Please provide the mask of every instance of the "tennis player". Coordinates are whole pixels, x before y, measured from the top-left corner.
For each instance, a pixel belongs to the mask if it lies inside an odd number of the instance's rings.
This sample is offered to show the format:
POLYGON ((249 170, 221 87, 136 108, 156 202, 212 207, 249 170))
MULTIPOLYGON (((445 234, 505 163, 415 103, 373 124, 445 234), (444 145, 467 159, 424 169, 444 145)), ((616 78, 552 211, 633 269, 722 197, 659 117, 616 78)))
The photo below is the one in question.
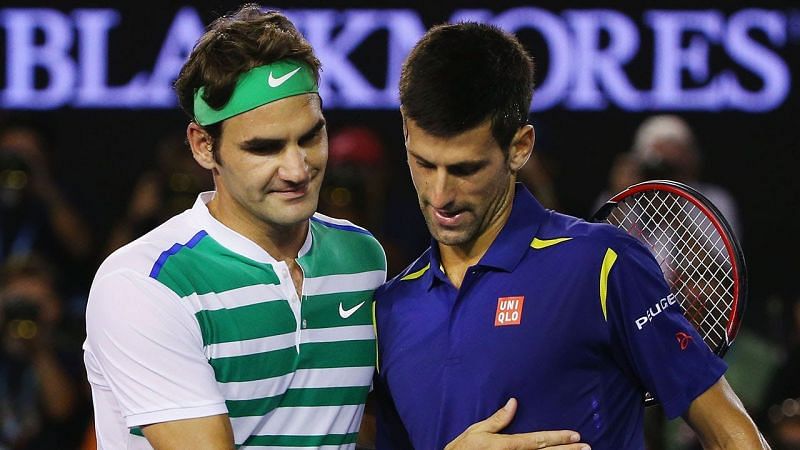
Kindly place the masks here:
POLYGON ((180 103, 191 119, 186 134, 195 160, 213 175, 216 191, 201 194, 193 207, 111 255, 101 266, 92 285, 87 312, 86 366, 93 396, 98 446, 102 449, 193 449, 354 447, 364 406, 374 373, 375 343, 371 309, 374 289, 385 281, 386 258, 380 244, 363 228, 315 213, 328 153, 326 124, 317 90, 319 63, 311 47, 285 16, 275 12, 263 13, 255 6, 247 6, 214 22, 198 42, 175 83, 180 103))
POLYGON ((409 169, 432 240, 430 248, 398 276, 375 292, 379 356, 377 388, 383 401, 378 421, 378 448, 442 448, 454 438, 450 448, 539 448, 536 442, 520 440, 526 436, 494 434, 483 426, 471 426, 507 403, 504 433, 513 434, 548 429, 573 429, 595 450, 643 449, 643 392, 653 392, 669 417, 683 416, 696 432, 705 448, 744 449, 768 448, 764 440, 723 376, 726 368, 684 318, 653 256, 638 241, 612 226, 590 223, 543 208, 523 185, 515 183, 518 172, 532 154, 535 129, 526 121, 532 98, 533 61, 515 37, 487 25, 466 23, 433 27, 414 48, 403 66, 399 88, 409 169))

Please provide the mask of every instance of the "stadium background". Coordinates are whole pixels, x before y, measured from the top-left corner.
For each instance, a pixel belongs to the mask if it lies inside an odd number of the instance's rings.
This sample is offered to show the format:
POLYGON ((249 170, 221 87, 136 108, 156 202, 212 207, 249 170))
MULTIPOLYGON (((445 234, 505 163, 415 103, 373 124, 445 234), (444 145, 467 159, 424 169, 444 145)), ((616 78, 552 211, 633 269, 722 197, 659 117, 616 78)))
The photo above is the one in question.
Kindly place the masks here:
MULTIPOLYGON (((598 85, 606 105, 583 109, 570 105, 568 86, 559 101, 530 115, 537 131, 537 152, 552 172, 560 211, 588 218, 599 193, 604 191, 614 156, 629 150, 636 127, 650 114, 675 113, 686 119, 695 131, 704 156, 702 179, 727 188, 737 201, 743 230, 743 245, 750 274, 750 301, 744 325, 767 338, 775 338, 776 323, 782 321, 779 299, 794 299, 800 296, 796 283, 800 245, 797 229, 800 186, 797 173, 800 132, 798 121, 800 90, 795 80, 800 73, 800 4, 788 1, 759 1, 758 11, 776 12, 781 19, 781 37, 776 39, 757 29, 747 35, 778 58, 788 70, 788 91, 777 103, 752 112, 730 107, 699 109, 645 105, 638 110, 628 110, 612 98, 603 83, 598 85)), ((9 99, 11 28, 8 10, 36 12, 41 8, 51 8, 70 20, 68 56, 78 62, 80 38, 74 20, 77 10, 87 8, 114 9, 119 19, 108 31, 106 86, 120 86, 129 83, 136 73, 152 71, 168 37, 168 31, 182 7, 199 16, 204 23, 238 6, 239 2, 195 1, 186 5, 168 2, 139 2, 59 1, 57 6, 45 1, 4 2, 0 6, 0 69, 0 120, 24 117, 40 125, 52 144, 55 175, 62 181, 97 236, 104 236, 124 211, 137 177, 153 164, 159 139, 184 129, 188 120, 177 107, 81 107, 71 94, 54 107, 42 109, 42 103, 13 104, 9 99)), ((512 1, 473 2, 391 1, 305 1, 276 1, 264 5, 319 17, 367 9, 407 11, 425 27, 448 21, 458 10, 483 9, 493 18, 516 8, 540 8, 562 19, 567 30, 566 9, 589 12, 609 9, 630 19, 640 40, 635 56, 623 68, 628 80, 639 90, 650 90, 653 84, 654 34, 644 15, 653 10, 708 12, 719 14, 725 27, 731 17, 753 5, 739 1, 604 2, 512 1)), ((385 148, 391 183, 386 216, 400 224, 399 239, 412 254, 428 245, 404 159, 400 116, 395 106, 349 106, 341 99, 324 104, 330 132, 353 125, 365 125, 378 134, 385 148)), ((346 57, 375 88, 388 89, 387 64, 390 43, 399 39, 380 27, 359 41, 346 57)), ((732 58, 724 40, 708 43, 707 75, 694 78, 683 69, 681 84, 685 89, 706 87, 722 72, 734 73, 743 87, 755 92, 765 87, 762 78, 732 58)), ((549 68, 549 43, 537 30, 525 26, 517 32, 536 58, 538 84, 544 83, 549 68)), ((46 68, 35 69, 35 87, 43 90, 51 82, 46 68)), ((700 33, 689 31, 682 38, 681 47, 694 46, 700 33)), ((42 45, 48 36, 38 30, 33 45, 42 45)), ((339 23, 330 30, 332 40, 347 24, 339 23)), ((609 34, 600 36, 601 47, 609 45, 609 34)), ((323 79, 327 61, 323 58, 323 79)))
MULTIPOLYGON (((738 200, 744 231, 744 247, 751 275, 751 305, 746 322, 758 328, 766 300, 773 295, 793 295, 796 289, 793 278, 798 269, 797 207, 800 203, 800 184, 796 176, 800 130, 797 124, 800 89, 792 84, 784 101, 764 112, 747 112, 735 110, 697 111, 674 109, 627 111, 612 102, 598 110, 578 110, 565 106, 565 101, 531 115, 537 130, 537 151, 550 162, 555 172, 555 184, 562 211, 586 217, 590 212, 596 196, 603 190, 614 154, 629 150, 634 129, 648 115, 660 112, 680 113, 694 129, 705 157, 703 179, 725 186, 738 200)), ((51 110, 29 110, 5 107, 3 115, 24 114, 45 125, 55 148, 54 157, 59 176, 72 190, 99 233, 103 233, 124 206, 135 177, 153 161, 156 141, 167 133, 183 129, 187 121, 178 108, 82 108, 68 104, 51 110)), ((128 2, 61 1, 56 10, 68 15, 80 8, 112 8, 119 12, 119 22, 108 31, 108 86, 128 83, 136 72, 151 71, 181 4, 128 2)), ((633 85, 643 90, 652 85, 653 57, 653 31, 643 22, 644 11, 658 9, 715 10, 726 16, 747 8, 745 2, 570 2, 569 9, 613 9, 635 21, 641 41, 637 54, 624 68, 633 85)), ((350 9, 413 9, 425 27, 448 20, 456 10, 482 8, 496 15, 518 7, 538 7, 560 15, 566 8, 563 2, 366 2, 354 0, 346 2, 272 2, 270 6, 295 10, 322 8, 341 12, 350 9)), ((385 142, 394 182, 409 197, 410 183, 404 166, 399 114, 395 108, 367 109, 338 106, 325 109, 331 133, 343 125, 364 124, 378 132, 385 142)), ((790 70, 792 83, 800 70, 800 10, 794 2, 759 2, 759 8, 780 12, 786 19, 786 37, 784 45, 771 45, 762 32, 752 32, 752 37, 779 56, 790 70)), ((382 88, 386 82, 388 32, 379 29, 371 33, 347 56, 368 80, 382 88)), ((736 70, 744 86, 754 90, 762 88, 758 77, 729 58, 721 44, 709 43, 709 80, 723 70, 736 70)), ((538 68, 537 83, 541 83, 548 69, 548 49, 542 35, 529 27, 518 32, 535 56, 538 68)), ((205 22, 238 6, 236 2, 194 1, 191 6, 205 22)), ((23 4, 5 3, 3 8, 50 8, 51 2, 28 1, 23 4)), ((684 70, 684 87, 701 87, 709 81, 694 82, 684 70)), ((41 67, 37 71, 37 87, 48 83, 41 67)), ((0 87, 7 87, 8 67, 0 73, 0 87)), ((422 226, 418 215, 408 218, 416 226, 422 226)), ((687 32, 683 44, 688 45, 690 36, 698 33, 687 32)), ((72 44, 71 55, 77 55, 77 44, 72 44)), ((0 47, 7 51, 8 35, 0 47)), ((8 64, 5 55, 0 55, 4 67, 8 64)))

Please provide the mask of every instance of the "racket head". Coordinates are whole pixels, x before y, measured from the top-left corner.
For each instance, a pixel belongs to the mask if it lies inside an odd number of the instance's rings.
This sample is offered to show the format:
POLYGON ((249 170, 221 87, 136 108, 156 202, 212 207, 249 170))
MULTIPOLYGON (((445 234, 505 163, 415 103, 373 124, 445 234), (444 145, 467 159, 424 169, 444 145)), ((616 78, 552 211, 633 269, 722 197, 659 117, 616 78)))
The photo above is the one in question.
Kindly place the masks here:
POLYGON ((671 291, 677 297, 689 320, 715 354, 723 356, 733 342, 740 327, 746 304, 747 282, 746 264, 741 247, 730 226, 721 213, 707 198, 694 189, 684 184, 669 180, 652 180, 633 185, 614 196, 595 213, 591 221, 609 223, 622 229, 647 246, 653 254, 664 272, 671 291), (692 282, 716 282, 724 281, 729 284, 723 292, 717 289, 710 293, 723 297, 725 308, 714 305, 704 311, 696 311, 697 303, 709 301, 698 297, 702 292, 692 298, 686 298, 694 293, 686 291, 686 275, 700 277, 692 282), (704 261, 717 269, 729 262, 730 279, 718 280, 719 274, 696 271, 687 274, 687 265, 704 261), (676 233, 693 234, 687 239, 674 239, 676 233), (719 314, 711 323, 705 313, 719 314), (723 261, 712 259, 722 257, 723 261))
MULTIPOLYGON (((747 291, 747 271, 742 249, 729 224, 721 213, 705 196, 685 184, 669 180, 650 180, 631 186, 614 196, 594 214, 591 221, 608 223, 621 229, 637 239, 650 249, 661 268, 671 292, 678 299, 685 316, 716 355, 723 357, 737 336, 746 307, 747 291)), ((650 405, 656 403, 648 393, 645 404, 650 405)))

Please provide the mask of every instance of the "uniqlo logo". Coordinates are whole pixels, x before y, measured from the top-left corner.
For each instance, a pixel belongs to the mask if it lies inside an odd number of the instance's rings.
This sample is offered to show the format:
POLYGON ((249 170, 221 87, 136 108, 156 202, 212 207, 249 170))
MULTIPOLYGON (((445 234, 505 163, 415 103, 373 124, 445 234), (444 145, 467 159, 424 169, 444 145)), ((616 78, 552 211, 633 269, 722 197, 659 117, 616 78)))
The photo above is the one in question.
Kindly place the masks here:
POLYGON ((524 301, 524 296, 514 296, 512 297, 502 297, 498 298, 497 307, 494 326, 499 326, 520 325, 524 301))

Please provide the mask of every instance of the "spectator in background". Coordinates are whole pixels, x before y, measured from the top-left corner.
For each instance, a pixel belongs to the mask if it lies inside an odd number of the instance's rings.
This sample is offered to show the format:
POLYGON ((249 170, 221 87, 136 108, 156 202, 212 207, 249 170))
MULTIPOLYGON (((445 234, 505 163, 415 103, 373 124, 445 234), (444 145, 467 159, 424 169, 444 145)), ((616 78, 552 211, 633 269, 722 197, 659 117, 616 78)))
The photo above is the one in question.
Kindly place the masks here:
POLYGON ((344 126, 330 134, 328 164, 326 174, 321 190, 318 209, 321 213, 360 224, 372 231, 387 253, 388 273, 393 274, 398 272, 408 263, 411 256, 406 247, 395 242, 386 231, 387 199, 390 173, 387 171, 385 146, 381 138, 375 131, 363 126, 344 126))
MULTIPOLYGON (((701 176, 702 156, 696 137, 685 120, 675 115, 656 115, 645 119, 636 130, 630 152, 617 155, 610 170, 607 188, 595 201, 593 212, 613 195, 638 182, 654 179, 669 179, 684 183, 696 189, 713 203, 726 218, 740 240, 742 235, 737 204, 729 192, 722 187, 703 181, 701 176)), ((737 337, 737 342, 725 358, 729 365, 727 377, 748 411, 756 418, 762 406, 763 394, 774 364, 774 354, 766 342, 744 326, 737 337)), ((645 420, 645 431, 647 446, 650 450, 700 448, 696 436, 686 424, 680 421, 666 422, 661 406, 646 409, 645 420)))
POLYGON ((520 170, 518 175, 519 181, 523 183, 540 202, 545 208, 549 209, 558 210, 560 206, 556 191, 554 180, 554 175, 552 166, 553 162, 535 153, 520 170))
POLYGON ((788 310, 786 315, 791 324, 785 357, 782 364, 771 379, 769 392, 767 396, 767 418, 774 450, 800 450, 800 297, 796 297, 787 303, 788 310))
POLYGON ((646 119, 638 128, 635 135, 632 149, 633 157, 640 162, 643 179, 669 179, 684 183, 696 189, 710 200, 720 211, 727 220, 738 237, 742 237, 736 201, 727 190, 719 186, 703 181, 701 175, 702 155, 693 132, 685 120, 675 115, 657 115, 646 119))
POLYGON ((184 135, 180 132, 163 137, 156 146, 156 166, 142 174, 136 182, 124 216, 111 230, 106 246, 104 255, 108 255, 118 248, 151 230, 171 217, 191 208, 199 193, 214 190, 213 182, 209 173, 198 165, 187 148, 184 135))
POLYGON ((83 368, 81 362, 81 326, 73 321, 64 321, 64 307, 52 269, 44 260, 31 256, 26 258, 9 260, 3 267, 0 295, 0 448, 26 449, 74 449, 80 444, 89 416, 87 391, 83 378, 83 368))
POLYGON ((34 253, 44 255, 56 265, 69 271, 63 275, 75 283, 71 287, 76 290, 88 284, 88 262, 92 252, 91 233, 85 221, 67 198, 51 172, 50 153, 42 133, 31 124, 20 122, 9 122, 0 127, 0 264, 13 258, 26 257, 34 253))
POLYGON ((324 213, 365 225, 366 229, 377 230, 383 225, 384 217, 386 182, 385 149, 380 137, 371 129, 359 126, 346 126, 332 133, 329 139, 329 153, 327 175, 320 196, 320 210, 324 213))
POLYGON ((703 181, 701 176, 702 156, 694 134, 686 121, 676 115, 655 115, 644 120, 635 132, 631 152, 617 155, 612 165, 606 190, 599 195, 594 204, 593 212, 612 196, 633 184, 649 179, 668 179, 684 183, 694 188, 709 199, 722 213, 738 237, 742 239, 738 208, 736 202, 729 192, 720 186, 703 181))

